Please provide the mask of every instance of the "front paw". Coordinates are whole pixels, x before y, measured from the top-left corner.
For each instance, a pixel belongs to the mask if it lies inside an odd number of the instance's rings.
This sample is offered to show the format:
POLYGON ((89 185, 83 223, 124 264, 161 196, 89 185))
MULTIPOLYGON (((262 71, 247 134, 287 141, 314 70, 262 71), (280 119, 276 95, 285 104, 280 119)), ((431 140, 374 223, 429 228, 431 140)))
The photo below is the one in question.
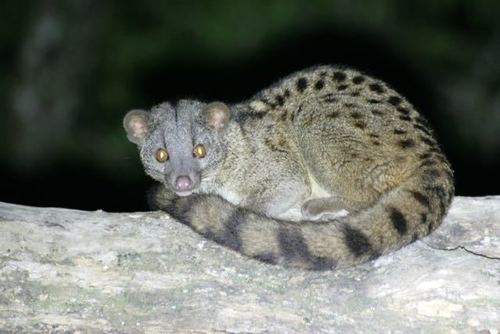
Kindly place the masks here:
POLYGON ((301 209, 301 213, 304 219, 310 220, 314 220, 319 216, 318 209, 318 208, 314 200, 308 200, 302 205, 301 209))
POLYGON ((147 200, 148 198, 148 204, 151 210, 160 210, 164 211, 169 212, 171 207, 173 206, 175 200, 179 198, 175 193, 169 190, 163 185, 155 185, 148 193, 147 200))
POLYGON ((350 212, 344 209, 338 209, 334 210, 326 205, 324 201, 316 199, 306 201, 302 206, 301 211, 302 215, 305 220, 320 221, 327 221, 334 220, 339 218, 344 217, 350 214, 350 212))

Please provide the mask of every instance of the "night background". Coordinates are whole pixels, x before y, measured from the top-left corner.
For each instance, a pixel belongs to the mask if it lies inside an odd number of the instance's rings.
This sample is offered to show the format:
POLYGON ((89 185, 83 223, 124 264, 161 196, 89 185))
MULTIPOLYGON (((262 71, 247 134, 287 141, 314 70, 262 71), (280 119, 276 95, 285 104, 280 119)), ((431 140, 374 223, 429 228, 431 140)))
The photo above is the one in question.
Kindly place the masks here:
POLYGON ((37 1, 5 1, 0 6, 0 107, 2 118, 0 125, 0 201, 31 205, 114 211, 146 210, 145 192, 152 182, 143 172, 135 145, 128 142, 122 127, 122 118, 129 109, 147 108, 166 100, 193 97, 208 101, 236 102, 248 98, 277 79, 294 71, 317 64, 341 64, 354 67, 384 80, 409 99, 430 122, 455 170, 457 195, 476 196, 500 193, 500 1, 446 0, 411 1, 391 0, 367 1, 230 1, 144 1, 41 0, 37 1))

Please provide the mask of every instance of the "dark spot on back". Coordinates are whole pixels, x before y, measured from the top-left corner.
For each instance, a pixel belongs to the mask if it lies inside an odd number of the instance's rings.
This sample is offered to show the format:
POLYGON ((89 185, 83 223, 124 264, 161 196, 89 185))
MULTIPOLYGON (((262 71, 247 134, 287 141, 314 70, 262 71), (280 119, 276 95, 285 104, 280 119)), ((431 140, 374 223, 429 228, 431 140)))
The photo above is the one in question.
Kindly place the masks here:
POLYGON ((439 178, 441 176, 441 172, 439 170, 435 169, 426 169, 425 171, 424 169, 424 174, 431 178, 432 179, 439 178))
POLYGON ((369 89, 374 92, 379 93, 379 94, 384 92, 385 91, 383 87, 379 84, 377 83, 373 83, 369 85, 369 89))
POLYGON ((264 141, 264 143, 271 151, 284 153, 288 153, 288 146, 284 139, 278 139, 267 137, 264 141))
POLYGON ((438 162, 436 160, 430 159, 426 159, 424 160, 420 163, 420 167, 430 167, 438 165, 438 162))
POLYGON ((399 118, 400 120, 408 122, 412 121, 412 118, 410 116, 404 115, 400 115, 399 118))
POLYGON ((354 119, 359 119, 363 117, 362 113, 358 112, 359 111, 355 111, 351 113, 350 116, 354 119))
POLYGON ((260 101, 267 105, 268 106, 272 109, 274 109, 276 106, 277 105, 273 103, 268 100, 269 99, 264 98, 260 98, 260 101))
POLYGON ((354 77, 353 76, 352 82, 357 85, 360 84, 365 81, 365 77, 361 76, 362 75, 358 75, 354 77))
POLYGON ((361 121, 358 121, 354 123, 354 126, 360 129, 365 129, 367 125, 365 122, 361 121))
POLYGON ((307 79, 303 77, 302 77, 298 79, 296 83, 297 90, 301 93, 307 88, 307 79))
POLYGON ((435 142, 436 146, 430 148, 429 151, 437 154, 441 154, 442 153, 440 149, 439 148, 435 142))
POLYGON ((344 241, 347 247, 354 256, 358 257, 372 251, 372 247, 367 236, 359 230, 346 224, 344 224, 342 228, 342 232, 344 237, 344 241))
POLYGON ((379 104, 381 101, 377 99, 367 99, 367 102, 371 104, 379 104))
POLYGON ((258 112, 250 112, 244 111, 246 112, 241 112, 237 114, 235 118, 238 122, 243 123, 247 121, 248 120, 258 119, 262 119, 267 113, 266 111, 258 112))
POLYGON ((341 114, 337 111, 333 111, 329 113, 326 116, 329 118, 336 118, 341 114))
POLYGON ((293 111, 291 114, 294 116, 291 116, 291 121, 293 121, 295 117, 296 117, 302 112, 303 104, 301 103, 294 114, 293 111))
POLYGON ((311 113, 310 113, 305 116, 304 115, 303 121, 303 125, 306 126, 311 126, 313 122, 314 118, 314 115, 311 113))
POLYGON ((380 136, 379 135, 374 133, 370 133, 369 136, 373 138, 379 138, 380 136))
POLYGON ((429 123, 428 122, 423 116, 419 115, 415 118, 415 121, 425 127, 428 127, 429 123))
POLYGON ((283 96, 279 95, 277 95, 276 98, 276 102, 279 106, 283 106, 284 102, 284 100, 283 96))
POLYGON ((287 117, 287 111, 285 108, 279 115, 279 120, 281 121, 285 121, 287 117))
POLYGON ((348 108, 350 108, 354 107, 354 103, 344 103, 344 106, 348 108))
POLYGON ((449 205, 449 203, 451 203, 452 198, 447 199, 448 193, 442 186, 439 185, 437 186, 432 187, 432 192, 433 190, 439 200, 440 208, 440 216, 442 216, 445 214, 447 205, 449 205))
POLYGON ((426 135, 431 136, 432 136, 432 134, 431 130, 420 124, 416 123, 414 123, 413 126, 414 128, 419 130, 426 134, 426 135))
POLYGON ((389 96, 388 102, 391 104, 395 106, 399 105, 402 101, 402 99, 398 96, 391 96, 390 98, 389 96))
POLYGON ((398 143, 399 146, 404 149, 411 148, 415 146, 415 141, 412 139, 403 139, 405 140, 400 140, 398 143))
POLYGON ((372 111, 371 111, 373 115, 377 116, 381 116, 385 114, 381 111, 377 109, 372 109, 372 111))
MULTIPOLYGON (((431 147, 434 148, 438 149, 438 153, 440 152, 438 146, 437 142, 431 137, 419 136, 421 137, 419 137, 422 142, 431 147)), ((429 150, 432 151, 434 150, 429 150)))
POLYGON ((395 129, 394 128, 393 133, 399 135, 403 135, 407 133, 407 131, 405 130, 399 129, 395 129))
POLYGON ((437 186, 431 186, 426 188, 427 193, 434 195, 438 200, 440 211, 438 216, 442 217, 446 211, 447 204, 449 204, 449 201, 447 201, 447 193, 444 188, 440 185, 435 185, 437 186))
POLYGON ((290 97, 291 93, 290 95, 290 90, 289 89, 285 89, 284 94, 284 95, 286 98, 290 97))
POLYGON ((421 204, 425 207, 430 210, 431 207, 429 198, 424 194, 418 191, 410 191, 410 192, 415 199, 421 204))
POLYGON ((357 97, 361 94, 360 93, 359 91, 355 91, 349 94, 353 97, 357 97))
POLYGON ((318 80, 315 84, 315 86, 314 86, 316 90, 321 90, 324 86, 324 81, 320 79, 321 80, 318 80))
POLYGON ((375 146, 379 146, 382 144, 377 140, 372 140, 372 144, 375 146))
POLYGON ((333 74, 333 79, 337 81, 342 81, 346 79, 346 74, 344 72, 336 71, 333 74))
POLYGON ((400 235, 404 235, 407 233, 408 227, 408 223, 406 218, 402 213, 401 211, 393 207, 389 207, 388 209, 389 213, 389 217, 391 221, 393 226, 399 234, 400 235))
POLYGON ((410 243, 413 243, 419 239, 419 237, 418 233, 414 233, 412 236, 412 240, 411 238, 410 243))
POLYGON ((427 215, 423 213, 420 216, 420 222, 423 226, 424 225, 427 223, 427 215))
POLYGON ((427 152, 422 154, 418 157, 423 160, 430 158, 433 155, 431 154, 433 153, 427 152))
POLYGON ((340 84, 337 88, 338 91, 342 91, 346 89, 347 89, 348 85, 342 84, 341 86, 340 84))
POLYGON ((398 107, 397 110, 398 111, 402 114, 404 115, 408 115, 410 114, 410 110, 404 107, 398 107))
POLYGON ((328 93, 323 95, 319 98, 321 98, 326 102, 333 103, 338 101, 335 94, 333 93, 328 93))

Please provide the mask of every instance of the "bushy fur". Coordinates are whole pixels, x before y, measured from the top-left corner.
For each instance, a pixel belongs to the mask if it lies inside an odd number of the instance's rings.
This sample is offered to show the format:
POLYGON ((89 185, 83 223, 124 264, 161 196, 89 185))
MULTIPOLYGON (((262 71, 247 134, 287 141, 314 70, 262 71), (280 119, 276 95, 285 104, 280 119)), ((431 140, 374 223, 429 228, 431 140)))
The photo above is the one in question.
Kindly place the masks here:
POLYGON ((124 122, 129 138, 139 146, 141 159, 147 173, 162 184, 152 195, 153 206, 164 210, 206 237, 246 255, 265 262, 316 270, 328 269, 360 263, 396 249, 430 233, 440 224, 451 202, 454 193, 453 174, 426 121, 409 102, 383 82, 351 69, 321 66, 295 73, 259 93, 249 100, 235 105, 211 104, 190 100, 181 100, 174 106, 165 102, 149 112, 135 110, 125 117, 124 122), (193 194, 187 197, 175 196, 175 179, 186 174, 194 183, 193 194), (170 155, 169 161, 161 163, 155 160, 155 150, 166 147, 170 155), (208 155, 200 159, 191 153, 197 143, 205 146, 208 155))

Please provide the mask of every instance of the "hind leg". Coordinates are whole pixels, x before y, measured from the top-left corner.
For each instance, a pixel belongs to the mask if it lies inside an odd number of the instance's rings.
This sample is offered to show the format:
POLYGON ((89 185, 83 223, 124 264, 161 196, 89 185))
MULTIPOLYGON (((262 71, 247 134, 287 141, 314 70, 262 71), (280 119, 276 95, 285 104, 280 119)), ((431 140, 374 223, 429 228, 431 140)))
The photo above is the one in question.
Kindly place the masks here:
POLYGON ((337 196, 333 196, 329 197, 326 197, 308 200, 302 206, 301 211, 302 215, 305 219, 316 220, 328 220, 346 216, 360 210, 365 208, 369 205, 364 202, 350 200, 337 196))

